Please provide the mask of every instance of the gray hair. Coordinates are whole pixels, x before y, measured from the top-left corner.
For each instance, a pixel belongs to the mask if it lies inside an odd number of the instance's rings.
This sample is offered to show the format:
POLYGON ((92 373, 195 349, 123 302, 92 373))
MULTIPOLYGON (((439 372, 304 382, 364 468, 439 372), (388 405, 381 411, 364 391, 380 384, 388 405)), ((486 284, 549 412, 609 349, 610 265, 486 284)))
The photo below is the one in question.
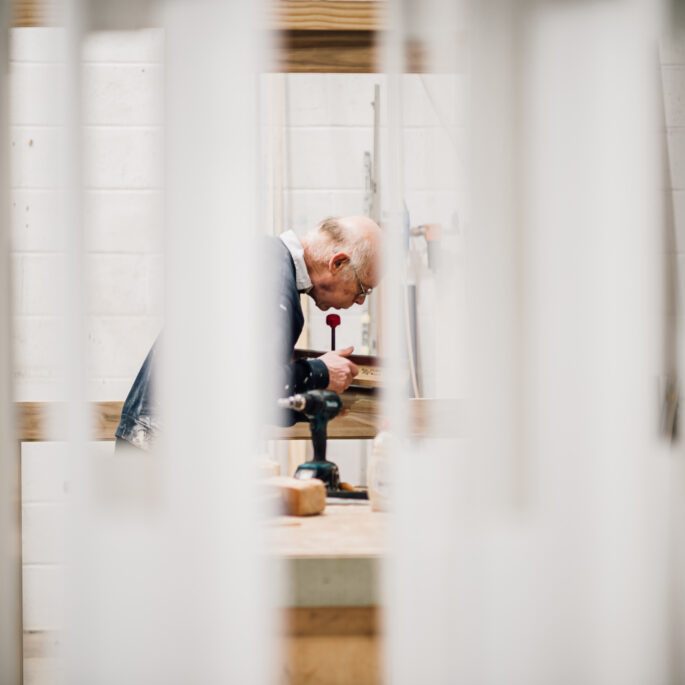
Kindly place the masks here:
POLYGON ((355 233, 341 224, 338 217, 327 217, 309 234, 310 246, 313 257, 319 261, 326 262, 338 251, 344 251, 350 256, 350 266, 359 273, 364 273, 371 262, 372 256, 372 246, 369 241, 358 237, 355 233))

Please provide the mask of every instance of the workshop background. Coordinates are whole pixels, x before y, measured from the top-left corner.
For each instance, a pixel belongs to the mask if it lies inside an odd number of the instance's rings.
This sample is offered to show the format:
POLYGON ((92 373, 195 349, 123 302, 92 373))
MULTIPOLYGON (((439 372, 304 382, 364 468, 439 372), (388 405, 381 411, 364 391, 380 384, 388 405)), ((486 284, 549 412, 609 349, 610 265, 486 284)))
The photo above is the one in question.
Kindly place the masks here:
MULTIPOLYGON (((86 166, 87 374, 89 401, 124 400, 138 369, 163 324, 162 90, 164 45, 162 29, 91 33, 84 47, 84 118, 86 166)), ((63 32, 58 28, 28 27, 11 30, 12 257, 14 288, 15 399, 21 402, 54 402, 60 399, 58 350, 53 343, 59 336, 61 302, 55 286, 65 260, 53 222, 59 199, 58 157, 59 115, 51 105, 58 98, 63 32)), ((374 152, 374 87, 380 86, 382 147, 386 145, 385 75, 381 74, 270 74, 262 76, 263 167, 273 223, 264 230, 275 234, 291 228, 302 236, 324 217, 369 213, 368 158, 374 152)), ((465 218, 454 214, 452 195, 457 170, 441 170, 435 163, 435 149, 455 145, 455 135, 462 134, 468 94, 466 75, 411 75, 403 76, 406 93, 403 115, 407 153, 412 159, 407 198, 412 224, 440 224, 458 234, 465 218)), ((22 445, 24 581, 24 626, 27 631, 55 630, 62 624, 63 500, 65 477, 60 444, 41 442, 22 445)), ((370 441, 330 441, 329 457, 339 465, 343 480, 364 486, 370 441)), ((435 342, 430 304, 433 294, 425 247, 417 241, 417 256, 423 276, 422 349, 425 368, 430 371, 435 342)), ((337 330, 337 348, 354 345, 356 353, 372 353, 364 344, 363 318, 367 305, 340 312, 343 322, 337 330)), ((325 351, 330 348, 330 330, 325 324, 326 314, 309 305, 307 325, 300 346, 325 351)), ((428 393, 434 393, 439 379, 427 372, 428 393)), ((100 451, 113 450, 112 443, 101 443, 100 451)))

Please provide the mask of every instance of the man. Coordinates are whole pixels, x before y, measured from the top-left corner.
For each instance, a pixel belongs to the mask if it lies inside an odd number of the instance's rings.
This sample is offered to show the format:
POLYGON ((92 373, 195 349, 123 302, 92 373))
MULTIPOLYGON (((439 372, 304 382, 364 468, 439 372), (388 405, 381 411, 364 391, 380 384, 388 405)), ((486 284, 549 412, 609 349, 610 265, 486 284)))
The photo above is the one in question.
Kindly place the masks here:
MULTIPOLYGON (((348 358, 354 348, 328 352, 316 359, 292 360, 294 346, 303 328, 304 319, 300 303, 300 293, 307 293, 320 309, 346 309, 355 304, 362 304, 379 280, 378 261, 382 231, 375 222, 361 215, 342 218, 327 218, 301 240, 291 230, 276 238, 268 238, 265 248, 271 264, 271 282, 276 294, 277 311, 273 320, 278 330, 273 338, 275 345, 269 352, 274 358, 271 362, 277 370, 277 392, 282 396, 315 389, 328 389, 339 393, 348 388, 359 369, 348 358)), ((153 379, 157 346, 156 341, 147 357, 124 404, 120 423, 116 432, 118 445, 122 440, 144 450, 150 449, 159 431, 158 407, 153 394, 153 379)), ((284 412, 281 417, 283 423, 292 424, 300 417, 294 412, 284 412)))

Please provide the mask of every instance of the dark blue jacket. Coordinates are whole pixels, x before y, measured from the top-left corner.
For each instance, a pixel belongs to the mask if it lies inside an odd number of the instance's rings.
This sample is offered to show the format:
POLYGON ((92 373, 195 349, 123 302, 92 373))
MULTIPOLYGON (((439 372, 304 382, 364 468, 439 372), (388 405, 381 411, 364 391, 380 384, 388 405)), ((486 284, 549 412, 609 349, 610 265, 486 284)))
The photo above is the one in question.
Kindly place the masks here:
MULTIPOLYGON (((277 306, 273 316, 268 318, 270 327, 275 326, 277 333, 268 341, 275 346, 267 352, 276 358, 269 362, 277 379, 277 394, 282 397, 313 389, 324 389, 329 383, 328 369, 322 361, 315 359, 293 361, 294 346, 303 328, 304 318, 300 303, 300 294, 297 289, 294 263, 289 251, 279 238, 265 238, 264 250, 270 265, 271 286, 275 296, 269 300, 277 306)), ((125 401, 116 436, 144 449, 149 449, 160 430, 159 407, 154 390, 157 349, 160 343, 159 337, 153 345, 142 366, 125 401)), ((284 425, 291 425, 305 417, 292 411, 282 411, 278 416, 278 422, 284 425)))

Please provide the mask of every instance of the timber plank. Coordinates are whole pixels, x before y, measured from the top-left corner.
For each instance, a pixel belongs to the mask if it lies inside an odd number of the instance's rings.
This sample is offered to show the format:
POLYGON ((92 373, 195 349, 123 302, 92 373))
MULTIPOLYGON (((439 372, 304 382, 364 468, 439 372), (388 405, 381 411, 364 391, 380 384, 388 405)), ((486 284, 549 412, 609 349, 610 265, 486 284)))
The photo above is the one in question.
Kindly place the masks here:
POLYGON ((384 25, 386 2, 359 0, 355 1, 339 0, 280 0, 272 5, 270 13, 269 24, 271 29, 283 31, 298 30, 325 30, 372 31, 379 30, 384 25))
POLYGON ((375 635, 379 633, 380 619, 378 606, 342 606, 340 607, 290 607, 285 609, 284 629, 286 634, 293 636, 318 635, 375 635))
POLYGON ((303 30, 292 30, 280 33, 278 37, 279 45, 275 51, 271 71, 291 73, 371 73, 378 71, 377 52, 375 45, 375 33, 371 31, 303 30))
MULTIPOLYGON (((67 404, 58 402, 21 402, 16 404, 17 433, 16 438, 21 442, 60 440, 66 439, 67 404)), ((117 401, 91 402, 91 409, 93 417, 91 439, 98 440, 114 440, 116 428, 119 422, 123 402, 117 401)))
MULTIPOLYGON (((410 399, 409 404, 411 420, 410 435, 415 436, 448 438, 463 437, 467 433, 466 402, 455 399, 410 399)), ((328 424, 328 436, 332 439, 366 439, 375 437, 378 431, 380 408, 380 403, 374 389, 362 388, 351 388, 342 395, 343 407, 350 412, 346 416, 337 417, 328 424)), ((22 442, 57 440, 66 440, 66 403, 21 402, 15 404, 17 425, 16 439, 22 442)), ((123 404, 119 401, 92 402, 93 418, 91 440, 114 440, 123 404)), ((272 427, 267 431, 272 439, 298 439, 307 440, 311 438, 308 423, 300 423, 290 427, 272 427)))

